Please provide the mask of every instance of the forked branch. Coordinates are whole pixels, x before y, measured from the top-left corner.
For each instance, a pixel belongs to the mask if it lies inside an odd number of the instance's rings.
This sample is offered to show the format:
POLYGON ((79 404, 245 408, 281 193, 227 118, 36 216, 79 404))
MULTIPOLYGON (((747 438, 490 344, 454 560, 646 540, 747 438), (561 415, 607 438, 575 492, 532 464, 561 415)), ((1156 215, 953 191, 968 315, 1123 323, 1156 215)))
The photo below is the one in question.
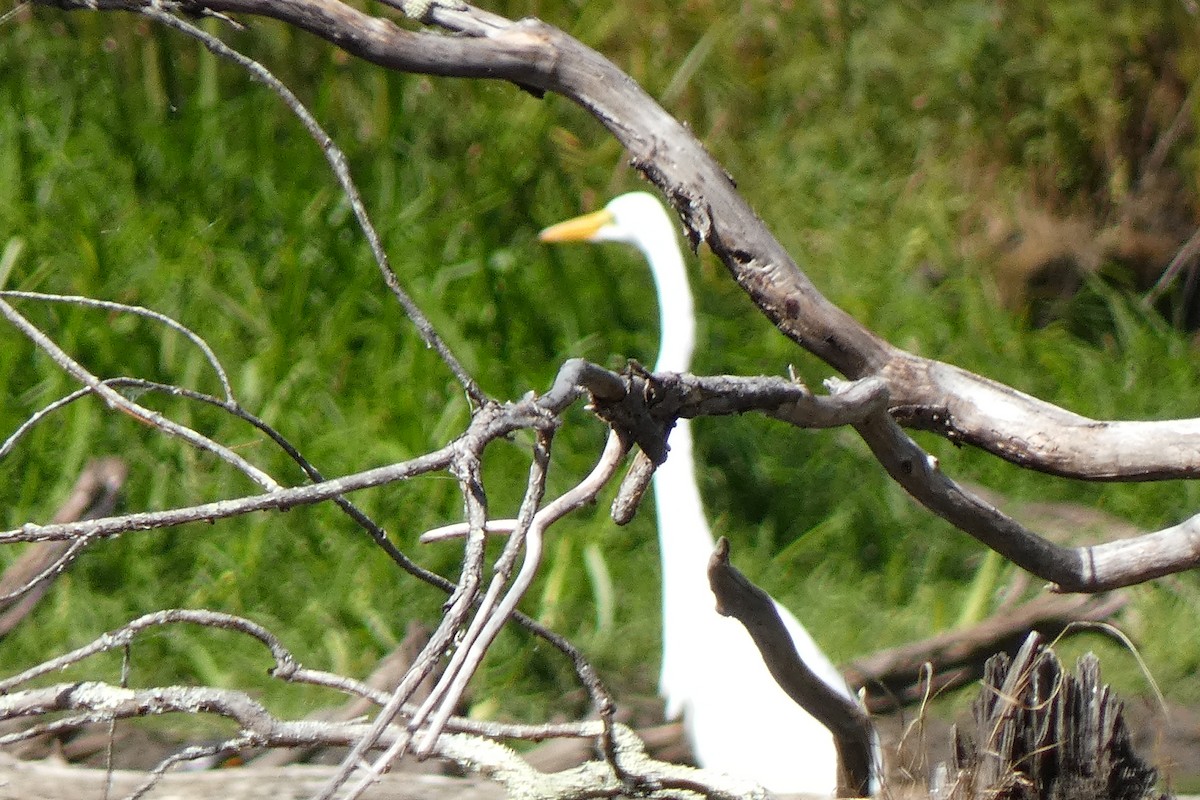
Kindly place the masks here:
MULTIPOLYGON (((886 384, 891 418, 900 424, 932 430, 957 442, 972 444, 1023 467, 1080 479, 1137 481, 1196 477, 1200 472, 1200 419, 1153 421, 1100 421, 1087 418, 965 370, 899 350, 825 299, 737 192, 732 180, 686 127, 673 118, 612 63, 563 32, 534 18, 515 22, 461 3, 432 4, 421 19, 459 36, 451 37, 407 30, 333 0, 209 0, 180 3, 182 10, 272 16, 323 37, 357 56, 392 69, 435 75, 500 78, 531 90, 559 93, 584 107, 627 148, 634 164, 676 205, 693 243, 705 242, 768 318, 786 335, 851 379, 879 378, 886 384)), ((902 470, 919 462, 898 453, 911 449, 881 422, 859 428, 892 475, 932 510, 1067 591, 1096 591, 1191 568, 1200 563, 1200 539, 1195 518, 1160 532, 1084 553, 1058 554, 1032 534, 1024 535, 986 505, 950 490, 934 470, 920 469, 907 477, 902 470)), ((150 0, 58 0, 58 6, 145 11, 150 0)), ((622 496, 636 497, 644 478, 622 496)), ((627 501, 619 517, 630 515, 627 501)))
MULTIPOLYGON (((1200 476, 1200 419, 1146 422, 1094 421, 957 367, 900 350, 825 299, 738 193, 731 179, 689 131, 607 59, 540 20, 514 21, 456 2, 399 5, 454 36, 412 31, 334 0, 40 0, 62 8, 136 11, 195 38, 275 90, 319 143, 361 226, 387 287, 475 404, 470 426, 446 446, 414 459, 328 480, 306 466, 310 485, 286 487, 227 447, 129 400, 114 389, 120 380, 95 377, 1 298, 0 313, 79 382, 113 408, 219 456, 258 484, 260 494, 162 511, 21 528, 0 533, 0 542, 91 541, 133 531, 333 500, 384 544, 387 538, 348 503, 346 493, 444 470, 458 479, 466 510, 464 565, 458 582, 441 586, 451 592, 442 624, 395 694, 371 699, 383 706, 374 725, 345 734, 357 749, 324 795, 331 796, 369 752, 384 750, 376 772, 416 740, 420 751, 478 764, 501 780, 522 770, 499 755, 478 755, 491 746, 441 733, 456 727, 450 710, 502 624, 512 617, 538 566, 543 534, 560 515, 595 497, 633 441, 643 453, 627 477, 614 515, 626 519, 667 450, 668 433, 677 418, 759 411, 800 427, 854 426, 889 473, 925 506, 1012 560, 1068 591, 1096 591, 1190 568, 1200 562, 1200 517, 1154 534, 1091 547, 1063 548, 1036 535, 950 480, 900 426, 931 430, 956 442, 972 444, 1025 468, 1082 479, 1138 481, 1200 476), (509 403, 497 402, 473 380, 400 285, 347 169, 345 157, 294 95, 264 68, 172 12, 271 16, 324 38, 356 56, 392 69, 436 75, 507 80, 529 91, 559 93, 586 109, 627 148, 635 166, 675 204, 694 246, 706 243, 765 315, 791 339, 851 380, 820 398, 788 380, 612 373, 582 362, 568 362, 550 393, 509 403), (537 438, 523 506, 503 555, 485 579, 484 539, 489 528, 480 459, 490 442, 525 429, 537 438), (558 501, 542 506, 551 437, 564 409, 584 394, 615 431, 596 471, 558 501), (447 676, 426 707, 412 708, 409 693, 461 636, 447 676)), ((282 743, 301 735, 243 697, 205 689, 150 694, 94 683, 55 687, 56 693, 18 687, 64 662, 57 659, 7 681, 0 716, 60 711, 74 714, 68 722, 171 710, 216 711, 239 721, 239 742, 282 743)), ((581 722, 572 730, 599 738, 607 759, 570 778, 556 797, 688 789, 725 797, 744 793, 701 773, 682 773, 642 761, 622 728, 613 725, 605 694, 592 691, 600 721, 581 722)), ((265 630, 229 623, 272 647, 278 678, 323 680, 280 655, 265 630)), ((868 736, 856 720, 842 731, 860 763, 868 736)), ((231 389, 213 355, 226 398, 216 403, 237 414, 231 389)), ((490 729, 493 736, 529 734, 527 729, 490 729)), ((127 631, 102 643, 104 647, 123 646, 127 631)), ((341 735, 350 728, 330 728, 323 735, 341 735)), ((855 768, 853 782, 861 789, 863 773, 855 768)))

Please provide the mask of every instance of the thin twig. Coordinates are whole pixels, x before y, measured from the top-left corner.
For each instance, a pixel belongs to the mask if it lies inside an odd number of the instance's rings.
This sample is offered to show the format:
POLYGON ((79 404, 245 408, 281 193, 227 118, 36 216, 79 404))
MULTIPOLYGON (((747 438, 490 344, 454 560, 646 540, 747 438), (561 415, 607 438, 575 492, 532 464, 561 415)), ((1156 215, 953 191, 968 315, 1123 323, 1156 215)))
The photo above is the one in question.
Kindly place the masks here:
MULTIPOLYGON (((509 618, 531 583, 540 565, 543 535, 548 527, 566 514, 591 501, 612 476, 627 449, 615 433, 610 435, 603 454, 593 471, 578 484, 534 515, 524 536, 519 525, 505 552, 517 552, 523 543, 525 555, 520 570, 502 600, 498 595, 508 583, 508 564, 497 564, 493 571, 493 579, 468 628, 438 683, 410 721, 410 730, 425 727, 416 751, 419 758, 433 753, 436 742, 471 678, 499 631, 509 618)), ((358 797, 386 766, 407 748, 410 740, 403 738, 398 740, 350 790, 347 800, 358 797)), ((543 452, 534 462, 545 464, 548 460, 549 448, 542 448, 543 452)), ((531 472, 531 486, 544 484, 544 474, 535 477, 531 472)))
POLYGON ((436 352, 475 403, 480 406, 489 402, 489 398, 465 369, 419 307, 403 288, 390 262, 377 231, 372 222, 349 170, 347 157, 294 93, 263 65, 228 46, 221 40, 187 21, 162 10, 156 4, 139 8, 140 13, 197 40, 213 53, 238 65, 276 94, 297 117, 321 149, 332 171, 348 200, 386 284, 418 331, 423 341, 436 352))
MULTIPOLYGON (((221 408, 256 427, 270 438, 294 460, 314 483, 325 483, 325 478, 285 437, 258 417, 239 407, 209 395, 180 387, 133 378, 112 378, 103 382, 110 387, 132 387, 142 391, 160 392, 201 402, 221 408)), ((515 612, 512 617, 514 622, 540 637, 567 656, 591 699, 593 706, 603 719, 611 721, 612 700, 593 669, 579 650, 562 637, 520 612, 515 612)), ((341 509, 370 534, 373 540, 402 568, 416 577, 448 593, 455 591, 456 585, 442 576, 422 568, 396 548, 383 529, 371 520, 342 494, 331 496, 341 509)), ((83 388, 51 404, 25 423, 5 444, 9 448, 39 420, 49 413, 91 393, 91 389, 83 388)), ((569 734, 570 727, 537 725, 505 728, 504 736, 542 738, 569 734)), ((564 394, 551 403, 541 399, 538 404, 553 407, 556 412, 579 396, 564 394)), ((73 539, 78 548, 98 534, 97 530, 79 534, 86 539, 73 539)), ((430 667, 446 646, 435 644, 431 651, 430 667)), ((161 519, 153 520, 155 526, 168 523, 161 519)), ((426 671, 416 673, 414 677, 423 678, 426 671)), ((446 643, 453 634, 452 629, 447 632, 446 643)), ((54 535, 54 539, 70 537, 54 535)))
POLYGON ((47 302, 71 304, 89 308, 110 310, 132 314, 153 320, 181 334, 194 344, 202 353, 214 371, 222 388, 226 402, 232 404, 236 403, 231 385, 226 372, 215 353, 203 338, 171 317, 144 307, 74 295, 64 295, 8 290, 0 292, 0 297, 41 300, 47 302))
MULTIPOLYGON (((468 521, 480 531, 469 536, 464 553, 459 581, 454 585, 438 626, 387 704, 381 709, 368 733, 342 761, 337 772, 325 785, 316 800, 326 800, 333 796, 376 743, 395 716, 433 669, 436 663, 451 647, 452 642, 458 644, 471 609, 485 606, 478 593, 483 579, 484 547, 482 528, 486 521, 487 507, 480 467, 481 452, 490 439, 465 434, 456 443, 450 470, 457 475, 465 502, 468 521)), ((412 733, 422 713, 419 709, 406 733, 398 738, 375 766, 351 791, 351 797, 361 793, 380 771, 410 745, 412 733)), ((539 468, 536 452, 521 513, 530 521, 544 490, 544 470, 539 468)), ((477 411, 475 422, 495 411, 495 405, 477 411)))
MULTIPOLYGON (((12 694, 22 685, 77 664, 93 656, 130 647, 138 636, 155 628, 170 625, 189 624, 238 632, 257 640, 270 652, 274 664, 269 673, 274 677, 288 682, 316 686, 359 697, 378 705, 387 703, 391 695, 359 681, 333 673, 303 667, 287 647, 265 627, 242 617, 217 611, 190 609, 168 609, 144 615, 98 637, 90 643, 36 665, 16 675, 0 680, 0 694, 12 694)), ((598 722, 564 723, 549 725, 526 725, 476 721, 456 717, 449 722, 448 728, 460 732, 509 738, 541 738, 559 736, 592 737, 600 734, 601 726, 598 722)), ((78 727, 84 722, 77 719, 63 729, 78 727)), ((28 730, 19 735, 28 739, 28 730)))
POLYGON ((170 769, 181 763, 223 755, 227 756, 253 745, 257 737, 243 734, 215 744, 190 746, 163 759, 150 771, 146 779, 128 796, 127 800, 139 800, 151 791, 162 779, 170 769))
POLYGON ((47 336, 0 297, 0 313, 47 355, 62 369, 74 378, 87 386, 110 407, 123 412, 137 420, 154 428, 182 439, 197 448, 211 453, 240 471, 267 492, 279 490, 280 486, 274 479, 226 447, 184 425, 179 424, 124 397, 110 388, 71 357, 47 336))
MULTIPOLYGON (((376 717, 366 736, 355 744, 315 800, 326 800, 335 794, 376 745, 388 727, 419 686, 432 672, 437 661, 459 640, 471 609, 484 607, 484 601, 479 596, 484 561, 483 534, 469 536, 464 554, 460 579, 451 592, 439 624, 403 679, 376 717)), ((486 518, 486 497, 479 468, 481 450, 487 441, 465 436, 460 438, 451 470, 458 475, 469 519, 479 527, 486 518)), ((415 730, 425 715, 423 704, 410 719, 408 728, 366 772, 365 776, 350 790, 346 800, 360 795, 370 783, 409 747, 415 730)), ((536 504, 525 503, 524 510, 530 519, 536 504)), ((539 484, 530 484, 527 496, 539 484)))
MULTIPOLYGON (((465 688, 465 681, 476 669, 487 649, 532 582, 540 562, 544 532, 558 519, 592 501, 614 475, 628 448, 616 433, 610 433, 600 460, 589 475, 573 488, 549 504, 535 515, 529 529, 525 550, 525 559, 517 576, 505 597, 487 616, 487 622, 476 640, 464 644, 468 651, 464 661, 462 675, 447 673, 449 682, 441 709, 434 720, 423 747, 428 745, 429 739, 437 729, 465 688)), ((483 615, 482 609, 477 615, 477 619, 483 615)))
POLYGON ((371 469, 318 483, 273 491, 232 500, 225 500, 154 512, 145 512, 72 523, 40 525, 27 523, 19 528, 0 532, 0 545, 21 542, 65 540, 87 535, 106 538, 132 531, 171 527, 199 521, 212 521, 264 510, 284 510, 291 507, 322 502, 342 494, 408 479, 418 475, 445 469, 452 458, 452 444, 440 449, 404 462, 371 469))

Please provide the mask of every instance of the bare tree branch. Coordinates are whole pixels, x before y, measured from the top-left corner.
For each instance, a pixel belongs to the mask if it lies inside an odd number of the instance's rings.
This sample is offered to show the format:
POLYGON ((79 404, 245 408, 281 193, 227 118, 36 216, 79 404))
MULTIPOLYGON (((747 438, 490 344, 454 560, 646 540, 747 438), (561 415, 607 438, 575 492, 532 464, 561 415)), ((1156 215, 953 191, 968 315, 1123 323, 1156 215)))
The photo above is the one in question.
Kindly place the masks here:
MULTIPOLYGON (((694 244, 703 241, 719 256, 741 287, 782 332, 852 380, 877 374, 888 382, 893 411, 905 424, 928 428, 954 440, 975 445, 1022 466, 1064 476, 1090 480, 1147 480, 1196 476, 1200 467, 1190 456, 1200 445, 1200 420, 1121 422, 1091 420, 962 369, 898 350, 825 299, 739 195, 729 177, 692 134, 608 60, 557 29, 533 18, 516 22, 470 7, 433 6, 425 20, 462 35, 449 37, 407 31, 332 0, 217 0, 181 5, 188 9, 271 16, 309 31, 366 60, 397 70, 445 76, 503 79, 527 88, 562 94, 589 111, 629 150, 633 163, 670 198, 682 216, 694 244)), ((59 7, 139 10, 146 0, 101 0, 95 3, 61 0, 59 7)))
MULTIPOLYGON (((276 666, 270 671, 274 677, 349 692, 381 704, 388 696, 362 683, 320 671, 303 668, 273 634, 250 620, 216 612, 179 609, 149 614, 86 645, 0 682, 0 720, 68 712, 71 716, 0 737, 0 744, 95 722, 169 713, 210 713, 232 718, 241 728, 237 737, 219 748, 259 746, 278 747, 347 746, 373 740, 372 747, 387 748, 411 737, 410 729, 388 725, 378 737, 369 737, 366 723, 323 721, 288 722, 274 717, 266 708, 240 691, 202 687, 159 687, 135 690, 90 680, 21 690, 21 685, 103 652, 125 648, 142 631, 168 624, 189 623, 235 631, 259 640, 271 653, 276 666)), ((451 721, 452 729, 473 734, 443 733, 431 743, 429 754, 448 759, 501 782, 517 797, 572 798, 586 790, 589 796, 616 796, 628 788, 620 774, 598 761, 549 776, 527 766, 514 751, 478 737, 570 735, 594 737, 600 735, 606 724, 598 722, 561 726, 514 726, 455 719, 451 721)), ((655 782, 663 789, 701 790, 714 798, 761 797, 763 793, 745 782, 649 760, 636 736, 621 726, 613 727, 615 752, 623 773, 655 782)), ((185 754, 194 758, 213 749, 192 750, 185 754)))
MULTIPOLYGON (((150 797, 170 797, 176 800, 258 800, 265 797, 274 800, 297 800, 310 797, 327 778, 332 767, 309 765, 269 768, 253 766, 241 768, 167 773, 154 784, 155 793, 150 797)), ((46 800, 75 800, 107 797, 112 798, 134 798, 147 784, 147 774, 141 771, 89 769, 52 759, 34 762, 18 760, 0 752, 0 769, 6 782, 5 789, 13 797, 46 800)), ((389 776, 368 796, 370 800, 412 800, 414 796, 436 800, 504 800, 506 793, 502 786, 481 777, 459 778, 430 774, 397 773, 389 776)))
MULTIPOLYGON (((172 686, 133 690, 94 681, 60 684, 15 692, 0 697, 0 717, 40 716, 51 712, 75 712, 74 720, 101 719, 126 719, 170 713, 206 713, 229 717, 241 727, 238 745, 345 747, 363 739, 368 726, 364 723, 279 720, 260 704, 241 692, 216 688, 172 686)), ((529 767, 514 750, 480 737, 446 732, 437 739, 432 753, 504 784, 511 798, 534 798, 619 797, 627 788, 614 771, 602 762, 592 762, 558 773, 546 774, 529 767)), ((651 777, 662 788, 644 793, 645 797, 677 797, 679 789, 700 791, 714 800, 765 799, 765 793, 744 781, 694 768, 653 761, 645 753, 637 736, 622 726, 616 726, 619 757, 628 773, 651 777)), ((380 747, 392 746, 406 732, 393 726, 377 740, 380 747)), ((212 748, 192 752, 193 757, 208 753, 212 748)))
MULTIPOLYGON (((264 430, 297 460, 313 484, 287 488, 219 443, 124 398, 114 386, 139 385, 133 377, 101 381, 0 298, 0 313, 86 388, 41 410, 8 439, 0 456, 49 413, 90 392, 112 407, 218 456, 251 478, 264 492, 252 496, 81 522, 23 526, 0 534, 0 545, 15 542, 87 542, 128 532, 333 500, 406 569, 451 593, 441 622, 394 692, 386 695, 339 676, 302 669, 269 632, 249 621, 209 612, 168 611, 142 618, 90 645, 0 682, 0 717, 71 714, 14 736, 151 713, 219 713, 237 721, 242 733, 222 744, 180 754, 179 758, 251 744, 334 742, 354 748, 319 796, 332 797, 372 752, 384 751, 349 792, 355 798, 400 752, 442 755, 503 782, 514 796, 575 797, 696 790, 716 797, 752 794, 754 789, 648 762, 625 730, 613 724, 611 701, 578 651, 561 642, 589 692, 601 720, 571 724, 569 735, 598 736, 605 759, 558 777, 536 773, 501 745, 444 732, 471 726, 453 718, 454 708, 501 626, 513 617, 532 627, 515 609, 538 569, 545 530, 565 513, 598 496, 633 443, 641 448, 613 506, 618 522, 630 518, 655 467, 669 455, 668 434, 678 418, 759 411, 805 429, 852 425, 892 477, 924 505, 1001 554, 1066 591, 1096 592, 1200 565, 1200 515, 1163 531, 1092 546, 1062 547, 1039 536, 950 480, 900 426, 930 430, 1027 468, 1086 480, 1135 481, 1200 477, 1200 419, 1139 422, 1092 420, 965 370, 898 349, 824 298, 737 192, 732 180, 689 131, 607 59, 539 19, 513 21, 453 0, 387 0, 408 15, 458 35, 412 31, 333 0, 40 0, 65 9, 124 10, 140 13, 198 40, 275 91, 313 136, 352 207, 386 285, 474 404, 467 430, 438 450, 404 462, 325 480, 284 438, 239 409, 216 356, 185 327, 172 325, 202 348, 223 384, 224 401, 179 388, 176 393, 220 406, 264 430), (548 394, 502 405, 483 391, 399 283, 338 147, 296 97, 265 68, 175 13, 202 15, 248 14, 275 18, 324 38, 356 56, 392 69, 436 75, 506 80, 532 93, 557 92, 586 109, 628 149, 633 164, 667 195, 683 219, 693 247, 706 243, 765 315, 787 336, 853 382, 831 382, 829 397, 816 397, 801 385, 783 380, 648 374, 636 365, 620 376, 581 361, 568 361, 548 394), (97 652, 128 646, 136 632, 172 621, 228 627, 257 638, 273 652, 276 676, 356 693, 383 706, 372 725, 291 723, 279 720, 243 694, 207 688, 126 689, 93 682, 16 690, 28 681, 97 652), (461 573, 456 583, 422 572, 392 545, 384 532, 346 499, 346 493, 445 470, 460 482, 466 522, 450 532, 466 534, 461 573), (536 434, 525 496, 502 555, 487 569, 485 534, 504 528, 489 520, 480 459, 491 442, 522 429, 536 434), (563 410, 585 394, 613 432, 596 469, 562 497, 542 506, 552 438, 563 410), (414 709, 414 691, 451 650, 450 665, 429 698, 414 709)), ((753 594, 719 552, 713 570, 731 608, 738 607, 784 689, 805 683, 803 669, 752 607, 753 594)), ((855 709, 824 710, 849 769, 846 790, 863 791, 870 761, 870 724, 855 709)), ((554 726, 471 728, 486 736, 546 735, 554 726)))
POLYGON ((747 578, 729 562, 729 541, 721 536, 709 560, 708 575, 720 615, 734 617, 743 625, 755 643, 771 675, 792 700, 801 706, 833 734, 839 761, 837 797, 869 797, 874 757, 874 728, 864 709, 829 686, 808 667, 800 657, 771 597, 747 578))
POLYGON ((0 545, 21 542, 68 540, 84 535, 105 538, 127 532, 174 526, 201 521, 209 522, 263 510, 285 510, 294 506, 322 502, 353 491, 379 486, 447 468, 453 458, 453 446, 449 445, 431 453, 410 460, 308 485, 274 491, 237 499, 219 501, 158 512, 143 512, 80 522, 40 525, 28 523, 19 528, 0 532, 0 545))
POLYGON ((333 174, 344 191, 386 284, 418 331, 424 342, 437 353, 474 402, 482 404, 488 401, 488 397, 464 368, 425 315, 404 289, 394 271, 377 231, 366 210, 357 187, 351 177, 346 156, 296 96, 263 65, 227 46, 224 42, 187 21, 162 10, 160 2, 153 2, 136 9, 141 13, 198 40, 213 53, 238 65, 277 94, 298 118, 321 148, 333 174))
POLYGON ((226 447, 181 424, 177 423, 122 396, 110 388, 62 350, 47 336, 0 297, 0 313, 56 362, 57 365, 74 378, 87 386, 111 408, 121 411, 140 422, 182 439, 197 448, 211 453, 236 468, 261 487, 269 492, 280 489, 279 484, 272 478, 226 447))
POLYGON ((213 370, 221 386, 226 403, 231 404, 235 403, 233 390, 226 371, 214 352, 205 340, 195 332, 166 315, 144 307, 80 296, 48 294, 44 293, 6 290, 0 292, 0 297, 37 300, 44 302, 76 305, 86 308, 100 309, 136 315, 152 320, 181 334, 195 345, 201 352, 213 370))
POLYGON ((923 451, 887 413, 871 414, 855 427, 888 473, 923 505, 1023 568, 1054 583, 1057 591, 1097 592, 1137 583, 1200 565, 1200 514, 1168 529, 1136 537, 1088 546, 1064 547, 1044 539, 958 485, 941 471, 937 460, 923 451))

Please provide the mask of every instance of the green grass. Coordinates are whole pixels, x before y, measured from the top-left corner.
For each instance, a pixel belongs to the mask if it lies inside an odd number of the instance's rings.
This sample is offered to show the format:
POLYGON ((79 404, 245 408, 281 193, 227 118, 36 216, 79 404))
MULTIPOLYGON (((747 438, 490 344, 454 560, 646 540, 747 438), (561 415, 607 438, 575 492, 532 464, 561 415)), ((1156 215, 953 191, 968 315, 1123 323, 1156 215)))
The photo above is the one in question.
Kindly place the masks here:
MULTIPOLYGON (((1034 330, 1020 312, 998 309, 990 264, 973 241, 985 166, 995 198, 1034 194, 1053 207, 1106 214, 1128 188, 1133 100, 1161 61, 1194 76, 1200 50, 1181 3, 1121 4, 1098 16, 1093 3, 1009 4, 1002 19, 992 3, 886 5, 749 3, 736 15, 716 3, 499 3, 498 12, 541 15, 608 54, 695 128, 827 296, 901 347, 967 367, 1090 416, 1138 418, 1192 416, 1199 370, 1192 340, 1102 284, 1090 285, 1060 321, 1034 330)), ((401 460, 438 447, 461 430, 469 413, 461 391, 392 302, 317 148, 272 94, 180 37, 128 16, 36 10, 0 26, 0 252, 17 253, 5 288, 87 294, 155 308, 202 332, 229 369, 241 403, 281 430, 328 476, 401 460)), ((269 22, 228 38, 272 68, 304 99, 344 148, 400 278, 484 389, 502 399, 545 388, 563 359, 579 355, 610 366, 653 359, 658 332, 648 273, 636 255, 613 248, 546 249, 533 239, 538 228, 640 185, 600 126, 562 98, 535 99, 509 85, 387 74, 269 22)), ((791 607, 837 661, 953 626, 984 555, 979 545, 909 502, 850 431, 802 432, 750 416, 697 423, 704 495, 716 530, 732 538, 736 562, 791 607)), ((204 606, 247 615, 275 629, 306 664, 364 675, 414 619, 435 620, 442 597, 397 572, 339 513, 322 507, 122 537, 93 547, 0 651, 0 670, 12 671, 157 607, 204 606)), ((654 528, 648 508, 627 529, 612 526, 601 503, 556 527, 544 576, 524 607, 585 647, 619 695, 654 691, 658 622, 654 528), (590 548, 617 587, 612 626, 604 626, 584 553, 590 548)), ((49 518, 88 458, 116 452, 131 463, 126 510, 180 506, 253 490, 228 468, 85 400, 61 412, 0 464, 4 527, 49 518)), ((143 376, 215 393, 218 384, 192 346, 146 321, 24 302, 19 307, 97 374, 143 376)), ((698 373, 783 374, 792 363, 815 387, 830 371, 769 328, 708 252, 692 269, 701 317, 698 373)), ((1151 528, 1176 522, 1200 508, 1195 484, 1090 486, 1024 472, 984 455, 923 436, 948 471, 1019 498, 1083 501, 1151 528)), ((1192 574, 1138 588, 1123 622, 1171 698, 1196 703, 1200 644, 1169 633, 1192 627, 1200 599, 1192 574)), ((133 650, 135 682, 196 680, 268 690, 263 655, 235 640, 178 629, 147 637, 133 650)), ((542 719, 574 688, 568 664, 519 632, 500 638, 473 695, 503 717, 542 719)), ((419 562, 453 575, 457 548, 417 546, 416 535, 461 513, 456 483, 440 475, 354 497, 419 562)), ((0 432, 74 386, 12 329, 0 327, 0 432)), ((300 474, 249 427, 180 400, 140 397, 292 482, 300 474)), ((591 466, 604 432, 583 410, 572 410, 555 444, 551 488, 561 492, 591 466)), ((494 513, 511 514, 523 488, 529 439, 520 436, 491 450, 485 475, 494 513)), ((1124 692, 1146 691, 1135 665, 1114 655, 1105 673, 1124 692)), ((1197 148, 1187 139, 1169 163, 1194 183, 1197 148)), ((271 695, 290 714, 310 708, 310 693, 271 695)))

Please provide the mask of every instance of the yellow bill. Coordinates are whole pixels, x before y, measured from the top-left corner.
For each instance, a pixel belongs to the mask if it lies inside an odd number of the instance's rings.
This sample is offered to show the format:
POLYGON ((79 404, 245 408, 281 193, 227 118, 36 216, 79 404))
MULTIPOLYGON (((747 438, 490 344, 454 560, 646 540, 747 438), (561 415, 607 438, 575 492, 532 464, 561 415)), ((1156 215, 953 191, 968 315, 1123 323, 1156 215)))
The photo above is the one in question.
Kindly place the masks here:
POLYGON ((613 214, 605 208, 601 210, 565 221, 546 228, 539 233, 538 237, 541 242, 548 242, 587 241, 594 237, 601 228, 613 222, 613 214))

